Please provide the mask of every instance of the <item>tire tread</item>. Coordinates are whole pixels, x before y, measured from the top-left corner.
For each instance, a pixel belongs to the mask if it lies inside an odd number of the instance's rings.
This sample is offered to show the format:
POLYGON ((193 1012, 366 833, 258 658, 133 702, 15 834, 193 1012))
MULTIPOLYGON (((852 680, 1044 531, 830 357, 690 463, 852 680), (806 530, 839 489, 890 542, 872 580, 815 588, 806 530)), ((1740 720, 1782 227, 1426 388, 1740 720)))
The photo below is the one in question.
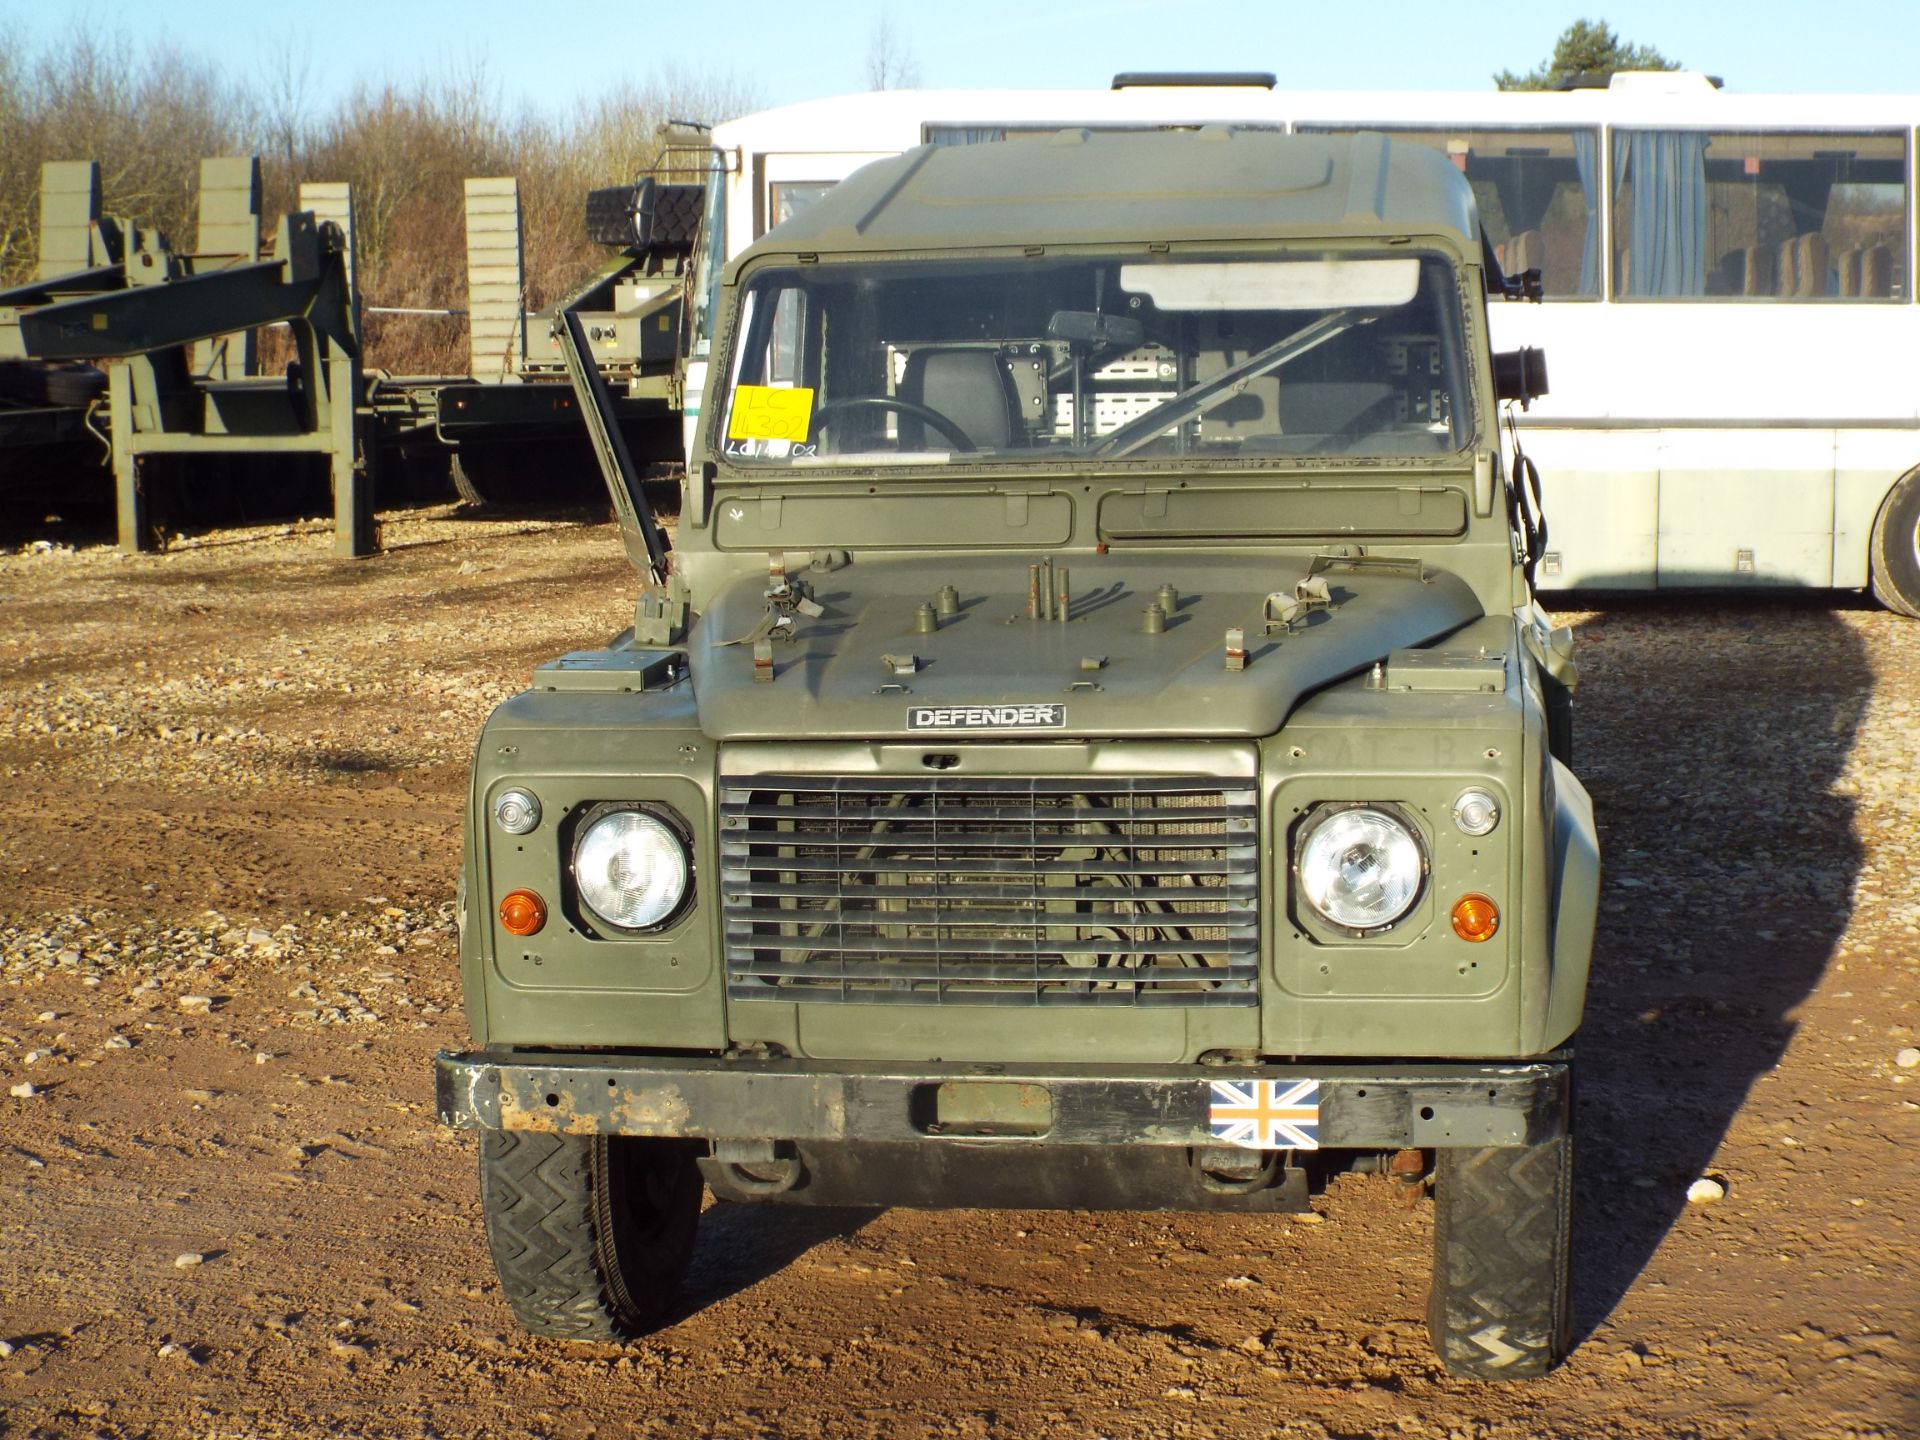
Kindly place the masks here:
POLYGON ((1435 1267, 1428 1318, 1433 1343, 1450 1373, 1479 1379, 1520 1379, 1545 1375, 1567 1355, 1571 1338, 1572 1135, 1529 1146, 1441 1150, 1436 1174, 1435 1267))
POLYGON ((626 1261, 656 1282, 653 1295, 633 1296, 614 1244, 614 1208, 626 1198, 616 1193, 606 1137, 566 1137, 524 1132, 482 1131, 480 1153, 482 1207, 489 1244, 503 1291, 520 1325, 537 1336, 582 1341, 620 1342, 644 1332, 665 1310, 685 1256, 668 1257, 664 1264, 643 1255, 626 1261))
POLYGON ((1875 518, 1869 544, 1869 568, 1871 589, 1876 600, 1891 612, 1920 619, 1920 535, 1920 470, 1906 474, 1892 489, 1875 518), (1897 536, 1905 546, 1903 553, 1889 548, 1889 542, 1897 536))

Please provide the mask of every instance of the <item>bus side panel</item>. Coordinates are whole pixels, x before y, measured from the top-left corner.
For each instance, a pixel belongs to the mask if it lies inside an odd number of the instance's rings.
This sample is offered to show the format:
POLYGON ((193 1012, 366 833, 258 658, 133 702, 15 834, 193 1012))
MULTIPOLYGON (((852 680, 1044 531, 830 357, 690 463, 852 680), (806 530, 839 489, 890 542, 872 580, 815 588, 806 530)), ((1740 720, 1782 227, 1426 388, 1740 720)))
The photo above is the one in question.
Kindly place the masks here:
POLYGON ((1838 588, 1862 589, 1869 583, 1869 545, 1873 524, 1889 490, 1900 477, 1920 463, 1920 435, 1910 430, 1842 430, 1837 434, 1835 452, 1835 527, 1832 584, 1838 588))
POLYGON ((1536 581, 1542 589, 1644 590, 1653 588, 1656 569, 1659 504, 1658 437, 1651 431, 1549 430, 1523 431, 1524 445, 1541 472, 1543 507, 1550 531, 1536 581))
POLYGON ((858 151, 824 152, 767 151, 755 159, 752 239, 757 240, 766 231, 795 214, 841 180, 868 163, 893 157, 900 151, 863 149, 858 151))
POLYGON ((1829 586, 1833 580, 1834 430, 1670 430, 1662 433, 1657 584, 1660 589, 1738 586, 1829 586))

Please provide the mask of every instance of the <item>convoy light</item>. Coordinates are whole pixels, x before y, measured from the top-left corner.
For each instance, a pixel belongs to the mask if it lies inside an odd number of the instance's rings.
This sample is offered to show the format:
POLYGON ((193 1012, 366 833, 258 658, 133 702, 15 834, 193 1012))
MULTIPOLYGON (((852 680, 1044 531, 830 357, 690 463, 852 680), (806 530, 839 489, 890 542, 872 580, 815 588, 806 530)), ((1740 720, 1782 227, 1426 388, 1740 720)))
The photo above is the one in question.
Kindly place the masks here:
POLYGON ((1412 909, 1422 890, 1427 869, 1425 850, 1410 825, 1383 809, 1368 807, 1331 809, 1311 821, 1299 850, 1296 869, 1302 899, 1315 914, 1336 927, 1361 932, 1383 929, 1399 921, 1412 909))
POLYGON ((1498 929, 1499 913, 1494 903, 1489 897, 1479 894, 1468 894, 1456 902, 1451 913, 1453 929, 1460 938, 1475 943, 1483 942, 1491 938, 1498 929))
POLYGON ((1491 832, 1499 823, 1500 813, 1498 802, 1485 790, 1469 789, 1460 795, 1453 807, 1453 818, 1456 825, 1464 834, 1475 837, 1483 836, 1491 832))
POLYGON ((529 833, 539 826, 543 810, 537 797, 526 789, 514 788, 501 792, 494 801, 493 816, 497 825, 507 834, 518 836, 529 833))
POLYGON ((501 924, 510 934, 525 937, 538 933, 544 926, 547 916, 545 903, 538 894, 529 890, 521 889, 511 892, 500 901, 499 912, 501 924))
POLYGON ((579 832, 573 849, 572 868, 580 899, 593 916, 620 930, 655 929, 677 914, 691 886, 691 864, 686 842, 673 826, 651 810, 617 807, 588 820, 579 832))

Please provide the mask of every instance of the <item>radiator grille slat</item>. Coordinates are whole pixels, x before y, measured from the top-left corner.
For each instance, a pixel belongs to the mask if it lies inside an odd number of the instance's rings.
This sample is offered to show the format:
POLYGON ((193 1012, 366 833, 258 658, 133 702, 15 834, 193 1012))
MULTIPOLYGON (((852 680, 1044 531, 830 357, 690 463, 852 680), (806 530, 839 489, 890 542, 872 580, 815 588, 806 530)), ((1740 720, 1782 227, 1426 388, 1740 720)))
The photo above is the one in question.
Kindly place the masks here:
MULTIPOLYGON (((1229 874, 1253 875, 1256 866, 1252 854, 1232 859, 1224 867, 1211 861, 1191 864, 1170 858, 1155 862, 1119 863, 1037 860, 1028 855, 1019 865, 1020 873, 1047 876, 1129 876, 1150 877, 1184 874, 1200 878, 1229 874)), ((836 874, 887 874, 897 872, 901 866, 891 859, 842 858, 840 854, 824 851, 809 856, 779 857, 780 868, 787 872, 836 874)), ((943 858, 940 870, 945 874, 1005 876, 1014 866, 999 859, 943 858)), ((742 847, 722 845, 723 870, 730 866, 744 870, 753 868, 755 852, 742 847)))
MULTIPOLYGON (((1043 909, 972 909, 950 904, 917 906, 910 903, 904 910, 885 910, 848 901, 837 918, 820 922, 843 930, 855 926, 907 924, 1000 928, 1029 926, 1047 929, 1081 929, 1088 923, 1082 913, 1050 914, 1043 909)), ((1120 930, 1157 930, 1167 923, 1164 915, 1143 916, 1104 913, 1098 922, 1102 927, 1120 930)), ((1257 918, 1252 906, 1223 906, 1216 927, 1226 931, 1253 929, 1257 918)), ((1080 946, 1091 953, 1113 948, 1098 940, 1080 946)), ((750 934, 750 925, 729 922, 729 933, 750 934)), ((756 944, 773 944, 772 938, 764 935, 756 944)), ((1157 944, 1145 948, 1155 950, 1165 947, 1157 944)))
MULTIPOLYGON (((1032 886, 989 883, 956 885, 937 883, 922 887, 869 884, 860 885, 857 898, 864 902, 899 899, 933 903, 945 899, 961 899, 979 902, 1009 899, 1026 899, 1032 895, 1032 886)), ((846 894, 843 885, 816 883, 783 883, 748 879, 732 885, 731 892, 743 896, 795 899, 843 898, 846 894)), ((1227 879, 1220 886, 1225 896, 1251 904, 1257 895, 1250 873, 1227 879)), ((1141 873, 1161 873, 1158 867, 1142 867, 1141 873)))
MULTIPOLYGON (((1026 806, 987 804, 962 807, 941 804, 936 792, 924 810, 908 810, 898 814, 898 824, 930 827, 940 824, 963 824, 999 827, 1010 821, 1025 825, 1033 816, 1026 806)), ((1226 807, 1205 808, 1197 807, 1169 814, 1133 810, 1122 812, 1123 818, 1135 824, 1188 825, 1203 821, 1222 821, 1238 817, 1238 812, 1226 807)), ((1102 807, 1068 807, 1050 811, 1045 818, 1052 825, 1115 821, 1115 811, 1102 807)), ((786 806, 759 804, 728 804, 721 807, 722 822, 732 819, 787 819, 792 813, 786 806)))
POLYGON ((903 777, 771 775, 729 778, 721 792, 721 881, 729 993, 733 999, 817 1003, 1247 1007, 1257 1003, 1259 837, 1255 788, 1252 781, 1170 777, 968 778, 944 775, 903 777))

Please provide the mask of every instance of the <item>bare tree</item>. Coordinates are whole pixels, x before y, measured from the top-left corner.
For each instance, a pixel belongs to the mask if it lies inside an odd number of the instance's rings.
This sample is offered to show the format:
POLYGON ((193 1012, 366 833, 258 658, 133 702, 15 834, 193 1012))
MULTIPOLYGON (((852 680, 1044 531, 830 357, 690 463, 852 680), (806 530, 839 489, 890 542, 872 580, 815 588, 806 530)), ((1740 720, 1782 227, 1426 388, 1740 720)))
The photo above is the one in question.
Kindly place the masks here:
POLYGON ((21 39, 16 28, 0 25, 0 285, 24 276, 36 259, 31 217, 38 184, 37 168, 40 156, 22 143, 30 116, 24 88, 21 39))
POLYGON ((889 10, 883 5, 871 34, 866 65, 870 88, 875 91, 915 87, 919 84, 921 75, 919 62, 902 32, 895 26, 889 10))
POLYGON ((263 78, 259 114, 260 140, 268 156, 284 168, 282 181, 289 186, 313 127, 316 92, 309 41, 288 30, 273 53, 263 58, 260 71, 263 78))
MULTIPOLYGON (((264 159, 266 223, 291 206, 301 181, 349 181, 356 201, 359 286, 368 305, 447 308, 464 306, 464 178, 516 175, 522 198, 527 301, 536 309, 574 288, 610 257, 584 233, 581 208, 588 189, 634 179, 653 166, 669 119, 715 124, 765 103, 755 85, 722 72, 665 69, 553 114, 514 106, 477 58, 394 80, 362 81, 335 95, 321 80, 291 32, 242 82, 209 61, 162 44, 142 47, 97 24, 36 46, 0 20, 0 288, 28 277, 37 263, 37 213, 43 160, 99 160, 106 211, 164 231, 179 246, 193 242, 201 158, 256 153, 264 159)), ((467 365, 465 326, 458 318, 366 317, 368 361, 401 373, 459 373, 467 365)), ((707 160, 697 142, 669 179, 698 180, 707 160)))
MULTIPOLYGON (((234 153, 250 142, 251 106, 248 96, 211 63, 162 43, 139 50, 126 37, 77 27, 29 61, 12 60, 10 82, 0 87, 7 96, 7 129, 0 137, 7 168, 0 190, 0 232, 34 219, 42 160, 93 159, 100 162, 104 210, 133 218, 174 238, 191 240, 200 158, 234 153)), ((5 264, 13 275, 25 273, 36 259, 22 245, 7 255, 5 264)))

